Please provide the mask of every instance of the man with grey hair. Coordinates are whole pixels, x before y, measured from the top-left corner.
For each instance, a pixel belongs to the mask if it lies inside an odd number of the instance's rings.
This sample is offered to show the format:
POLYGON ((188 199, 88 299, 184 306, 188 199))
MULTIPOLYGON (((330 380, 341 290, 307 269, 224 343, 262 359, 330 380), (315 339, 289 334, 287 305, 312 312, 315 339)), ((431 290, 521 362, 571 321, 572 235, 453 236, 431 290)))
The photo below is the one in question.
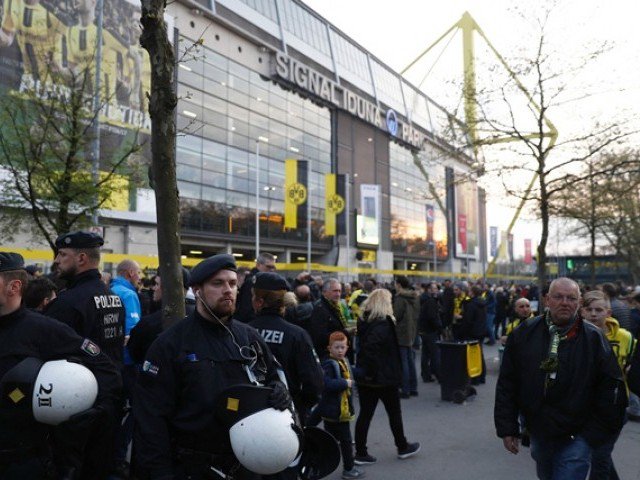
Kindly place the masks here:
POLYGON ((577 314, 580 303, 580 291, 576 282, 567 278, 558 278, 551 283, 546 299, 548 309, 543 315, 526 320, 508 336, 496 390, 494 418, 497 434, 503 441, 505 449, 514 454, 519 453, 520 437, 519 415, 524 416, 524 426, 530 434, 531 454, 536 463, 537 477, 544 480, 561 479, 586 479, 590 467, 591 451, 622 429, 627 401, 627 394, 622 374, 613 352, 597 327, 583 321, 577 314))
POLYGON ((237 308, 233 318, 244 323, 248 323, 256 319, 252 304, 252 295, 253 279, 258 272, 276 272, 276 258, 273 254, 266 252, 261 252, 256 260, 256 265, 249 273, 245 275, 244 281, 239 289, 237 299, 237 308))
POLYGON ((323 282, 322 295, 319 300, 315 303, 310 320, 310 332, 314 347, 321 359, 328 357, 328 344, 329 336, 332 332, 339 331, 343 332, 349 337, 347 326, 347 320, 341 308, 340 301, 342 290, 342 286, 338 279, 334 278, 330 278, 323 282))

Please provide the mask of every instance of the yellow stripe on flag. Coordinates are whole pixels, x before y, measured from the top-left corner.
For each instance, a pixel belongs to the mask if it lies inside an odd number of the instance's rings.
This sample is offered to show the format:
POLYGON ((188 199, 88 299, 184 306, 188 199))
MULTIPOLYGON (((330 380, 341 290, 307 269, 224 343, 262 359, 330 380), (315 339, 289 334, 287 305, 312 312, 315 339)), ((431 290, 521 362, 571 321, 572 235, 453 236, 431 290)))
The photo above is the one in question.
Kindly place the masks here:
POLYGON ((285 162, 285 181, 284 190, 285 196, 284 227, 295 229, 297 228, 297 214, 298 206, 292 197, 289 193, 291 187, 298 182, 298 169, 297 160, 293 159, 287 159, 285 162))
POLYGON ((331 202, 336 193, 336 175, 332 173, 327 173, 325 176, 325 235, 336 235, 336 215, 335 210, 331 207, 331 202))

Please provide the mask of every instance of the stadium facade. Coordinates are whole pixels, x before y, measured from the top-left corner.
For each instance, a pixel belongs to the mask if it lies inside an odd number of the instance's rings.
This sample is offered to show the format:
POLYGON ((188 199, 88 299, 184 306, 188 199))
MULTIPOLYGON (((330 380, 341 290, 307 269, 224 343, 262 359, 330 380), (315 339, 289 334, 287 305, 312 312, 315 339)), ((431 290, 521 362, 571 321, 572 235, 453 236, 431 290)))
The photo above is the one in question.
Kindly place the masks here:
MULTIPOLYGON (((312 263, 338 267, 338 272, 358 267, 384 271, 481 272, 486 249, 485 194, 468 175, 474 162, 463 123, 303 3, 293 0, 206 0, 170 3, 167 10, 178 58, 177 169, 182 215, 181 235, 184 255, 191 261, 219 252, 231 252, 240 260, 252 261, 256 253, 256 225, 259 224, 259 249, 277 254, 279 262, 302 270, 310 250, 312 263)), ((150 186, 132 180, 125 199, 102 211, 100 220, 109 252, 128 255, 155 255, 155 204, 150 186)), ((120 95, 103 122, 111 131, 130 128, 134 118, 147 128, 142 91, 150 73, 145 63, 132 61, 142 57, 134 41, 121 41, 124 51, 118 56, 107 46, 103 63, 118 79, 129 71, 130 99, 120 95)), ((17 37, 12 52, 0 48, 1 68, 10 73, 19 62, 25 39, 17 37)), ((24 88, 29 69, 25 66, 12 88, 24 88)), ((20 235, 15 244, 45 248, 20 235)), ((118 26, 117 18, 106 21, 118 26)))

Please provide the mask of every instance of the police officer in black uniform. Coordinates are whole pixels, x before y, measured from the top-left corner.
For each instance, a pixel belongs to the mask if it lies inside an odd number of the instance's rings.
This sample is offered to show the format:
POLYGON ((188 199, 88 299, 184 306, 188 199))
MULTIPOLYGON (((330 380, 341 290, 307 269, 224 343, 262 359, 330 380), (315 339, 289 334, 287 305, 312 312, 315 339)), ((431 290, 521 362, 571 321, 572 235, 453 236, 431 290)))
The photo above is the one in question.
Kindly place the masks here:
POLYGON ((259 333, 251 327, 231 318, 235 309, 237 293, 236 263, 231 255, 219 254, 202 261, 191 272, 191 284, 196 297, 196 310, 160 335, 148 350, 135 393, 133 407, 138 426, 134 438, 139 466, 146 478, 157 480, 231 478, 238 480, 261 478, 240 466, 231 449, 228 430, 216 415, 216 403, 222 391, 235 384, 263 384, 274 388, 269 401, 274 408, 282 410, 291 406, 290 397, 283 383, 279 381, 273 357, 259 333))
MULTIPOLYGON (((100 248, 104 243, 102 237, 94 233, 78 231, 61 235, 56 239, 57 254, 55 260, 61 278, 67 280, 67 288, 61 291, 56 299, 50 303, 44 313, 70 326, 78 335, 91 339, 113 361, 120 372, 122 370, 125 339, 124 334, 125 311, 121 299, 102 282, 98 268, 100 260, 100 248)), ((96 479, 115 471, 115 444, 116 426, 122 417, 124 402, 122 398, 121 405, 115 415, 104 419, 97 425, 91 439, 86 461, 95 471, 96 479)))
POLYGON ((71 455, 66 444, 54 443, 54 439, 65 441, 73 437, 74 441, 85 436, 85 427, 89 420, 113 413, 114 405, 121 387, 120 375, 113 364, 94 342, 89 339, 80 337, 68 326, 27 309, 21 306, 22 295, 27 283, 27 277, 22 256, 17 253, 0 253, 0 380, 0 474, 2 480, 39 480, 53 478, 71 479, 76 478, 99 479, 95 471, 80 473, 82 458, 71 455), (30 401, 26 393, 18 393, 15 388, 7 384, 5 374, 27 357, 33 357, 44 361, 67 359, 81 363, 91 370, 98 382, 98 396, 93 409, 54 428, 52 433, 47 426, 15 414, 21 402, 30 401), (51 452, 53 447, 58 454, 54 462, 51 452))
POLYGON ((303 425, 312 406, 318 402, 323 389, 323 372, 316 354, 309 334, 303 329, 286 321, 283 317, 284 311, 284 295, 288 288, 286 280, 278 274, 269 272, 259 272, 252 279, 252 304, 257 316, 256 320, 252 321, 250 325, 257 329, 284 370, 294 405, 303 425))
POLYGON ((68 281, 66 289, 61 291, 56 299, 50 303, 44 314, 53 317, 73 328, 78 334, 92 340, 108 355, 117 366, 121 369, 123 356, 125 311, 120 298, 116 295, 102 282, 98 268, 100 257, 99 249, 104 243, 102 237, 94 233, 78 231, 59 236, 56 241, 57 254, 55 258, 60 277, 68 281))

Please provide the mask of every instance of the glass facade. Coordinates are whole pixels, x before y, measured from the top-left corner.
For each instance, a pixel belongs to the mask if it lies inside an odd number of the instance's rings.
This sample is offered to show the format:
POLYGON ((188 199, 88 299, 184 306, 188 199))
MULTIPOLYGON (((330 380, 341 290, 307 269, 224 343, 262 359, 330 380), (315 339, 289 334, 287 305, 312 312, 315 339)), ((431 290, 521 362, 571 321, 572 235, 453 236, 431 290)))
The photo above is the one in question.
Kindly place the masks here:
POLYGON ((391 248, 396 253, 405 253, 414 256, 423 256, 427 259, 433 258, 433 246, 435 241, 438 260, 447 259, 447 237, 446 216, 442 208, 446 206, 445 170, 434 151, 426 150, 419 153, 418 160, 423 166, 426 176, 415 163, 412 152, 394 143, 390 143, 390 180, 391 248), (433 221, 427 222, 427 207, 431 207, 434 214, 433 221))
MULTIPOLYGON (((308 194, 311 201, 312 242, 329 242, 322 234, 324 223, 324 174, 331 172, 331 112, 260 77, 257 73, 206 48, 201 48, 199 53, 178 65, 178 129, 182 132, 177 139, 177 172, 182 208, 183 231, 188 232, 203 232, 255 238, 256 182, 256 161, 259 161, 260 232, 261 238, 306 241, 306 216, 298 219, 298 228, 286 230, 284 226, 284 159, 300 159, 309 161, 309 177, 308 194)), ((183 39, 184 44, 191 44, 191 40, 183 39)))

